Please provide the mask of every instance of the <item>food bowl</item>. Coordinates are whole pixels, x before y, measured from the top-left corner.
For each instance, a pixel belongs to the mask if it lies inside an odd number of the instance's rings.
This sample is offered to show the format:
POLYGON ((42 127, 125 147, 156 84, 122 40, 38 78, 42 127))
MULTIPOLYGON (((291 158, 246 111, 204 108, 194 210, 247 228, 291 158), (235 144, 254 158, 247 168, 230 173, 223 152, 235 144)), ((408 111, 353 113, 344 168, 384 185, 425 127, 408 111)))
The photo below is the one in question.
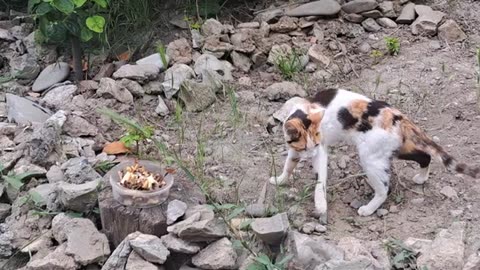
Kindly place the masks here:
MULTIPOLYGON (((156 163, 149 161, 138 161, 138 164, 142 166, 151 173, 160 174, 164 176, 165 185, 163 187, 153 190, 135 190, 124 187, 120 183, 120 176, 116 173, 111 174, 109 179, 112 190, 113 198, 120 203, 126 206, 129 206, 141 208, 147 208, 159 205, 166 201, 168 198, 170 190, 174 182, 174 178, 172 174, 168 174, 161 166, 156 163)), ((135 164, 132 162, 122 164, 120 171, 125 169, 126 167, 135 164)))

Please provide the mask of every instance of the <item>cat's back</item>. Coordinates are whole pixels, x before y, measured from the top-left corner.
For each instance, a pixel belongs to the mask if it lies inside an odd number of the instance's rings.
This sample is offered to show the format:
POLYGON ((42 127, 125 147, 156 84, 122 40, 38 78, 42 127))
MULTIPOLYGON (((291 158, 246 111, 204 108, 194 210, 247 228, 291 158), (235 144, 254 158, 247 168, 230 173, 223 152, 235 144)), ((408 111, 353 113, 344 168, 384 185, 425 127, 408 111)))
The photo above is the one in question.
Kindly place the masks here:
POLYGON ((348 106, 350 104, 354 101, 363 100, 369 102, 371 101, 371 99, 361 94, 350 91, 343 89, 333 88, 322 90, 318 91, 311 99, 310 97, 310 102, 315 103, 321 106, 326 109, 326 112, 332 111, 338 111, 342 107, 348 106))

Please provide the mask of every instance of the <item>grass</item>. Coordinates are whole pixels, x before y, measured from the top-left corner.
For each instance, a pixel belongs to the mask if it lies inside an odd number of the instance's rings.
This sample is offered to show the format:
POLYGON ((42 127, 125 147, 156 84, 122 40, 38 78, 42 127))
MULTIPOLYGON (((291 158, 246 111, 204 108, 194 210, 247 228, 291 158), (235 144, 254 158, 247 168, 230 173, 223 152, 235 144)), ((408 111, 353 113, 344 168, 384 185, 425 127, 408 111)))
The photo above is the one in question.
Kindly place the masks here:
POLYGON ((398 54, 400 51, 400 42, 398 38, 394 37, 385 37, 384 39, 386 43, 387 50, 390 55, 398 55, 398 54))
POLYGON ((421 268, 417 266, 416 262, 418 253, 413 250, 405 245, 402 241, 395 239, 389 239, 384 245, 389 255, 392 266, 392 270, 429 270, 425 267, 421 268))
POLYGON ((240 122, 241 122, 242 116, 242 115, 238 107, 238 101, 235 93, 235 89, 230 85, 226 85, 224 86, 226 89, 226 93, 228 97, 231 109, 230 116, 230 120, 235 129, 240 122))
POLYGON ((161 58, 164 69, 167 69, 168 67, 168 62, 166 54, 166 49, 163 43, 159 42, 157 45, 157 51, 159 54, 161 58))
POLYGON ((384 56, 382 52, 378 50, 372 50, 370 54, 370 57, 374 59, 374 63, 377 64, 379 63, 381 58, 384 56))
POLYGON ((303 68, 301 61, 301 54, 294 49, 293 48, 291 52, 278 53, 280 54, 277 57, 274 61, 274 63, 276 67, 280 72, 282 76, 285 80, 292 80, 303 68))

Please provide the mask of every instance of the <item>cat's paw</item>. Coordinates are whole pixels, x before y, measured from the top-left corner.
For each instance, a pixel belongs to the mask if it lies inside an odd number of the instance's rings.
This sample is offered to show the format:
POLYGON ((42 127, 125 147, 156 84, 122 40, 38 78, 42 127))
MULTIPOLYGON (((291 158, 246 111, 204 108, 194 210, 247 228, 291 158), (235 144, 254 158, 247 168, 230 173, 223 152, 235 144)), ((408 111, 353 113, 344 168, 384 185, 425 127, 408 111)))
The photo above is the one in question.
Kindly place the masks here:
POLYGON ((283 175, 281 175, 277 177, 274 176, 269 179, 269 182, 274 185, 281 185, 287 180, 285 176, 283 175))
POLYGON ((369 207, 366 205, 363 206, 358 209, 358 214, 361 216, 368 216, 372 215, 375 211, 376 210, 373 210, 369 207))
POLYGON ((428 174, 427 176, 423 174, 419 173, 420 174, 416 174, 413 178, 412 181, 417 184, 421 185, 425 183, 428 179, 428 174))

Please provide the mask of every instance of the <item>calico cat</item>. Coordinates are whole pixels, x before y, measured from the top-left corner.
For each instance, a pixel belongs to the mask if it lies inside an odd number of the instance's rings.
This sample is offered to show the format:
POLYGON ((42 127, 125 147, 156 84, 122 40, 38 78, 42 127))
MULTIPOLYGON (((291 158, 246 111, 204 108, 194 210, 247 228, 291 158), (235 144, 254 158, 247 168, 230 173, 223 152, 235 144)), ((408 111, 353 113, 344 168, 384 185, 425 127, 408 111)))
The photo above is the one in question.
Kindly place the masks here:
POLYGON ((373 188, 375 195, 371 201, 358 209, 358 214, 362 216, 368 216, 372 214, 384 203, 387 198, 389 187, 391 161, 393 157, 417 162, 420 166, 420 171, 411 179, 418 184, 423 184, 429 177, 429 165, 432 157, 439 158, 448 169, 463 174, 476 178, 480 176, 480 168, 468 166, 458 162, 431 139, 405 115, 385 102, 374 100, 360 94, 341 89, 329 89, 317 92, 311 99, 305 99, 300 104, 296 104, 283 124, 283 129, 286 142, 288 146, 288 155, 281 175, 270 179, 271 184, 279 185, 287 181, 301 158, 311 157, 317 180, 314 197, 316 213, 325 223, 327 210, 326 190, 327 174, 327 146, 343 141, 353 143, 357 148, 361 165, 368 178, 367 182, 373 188))

